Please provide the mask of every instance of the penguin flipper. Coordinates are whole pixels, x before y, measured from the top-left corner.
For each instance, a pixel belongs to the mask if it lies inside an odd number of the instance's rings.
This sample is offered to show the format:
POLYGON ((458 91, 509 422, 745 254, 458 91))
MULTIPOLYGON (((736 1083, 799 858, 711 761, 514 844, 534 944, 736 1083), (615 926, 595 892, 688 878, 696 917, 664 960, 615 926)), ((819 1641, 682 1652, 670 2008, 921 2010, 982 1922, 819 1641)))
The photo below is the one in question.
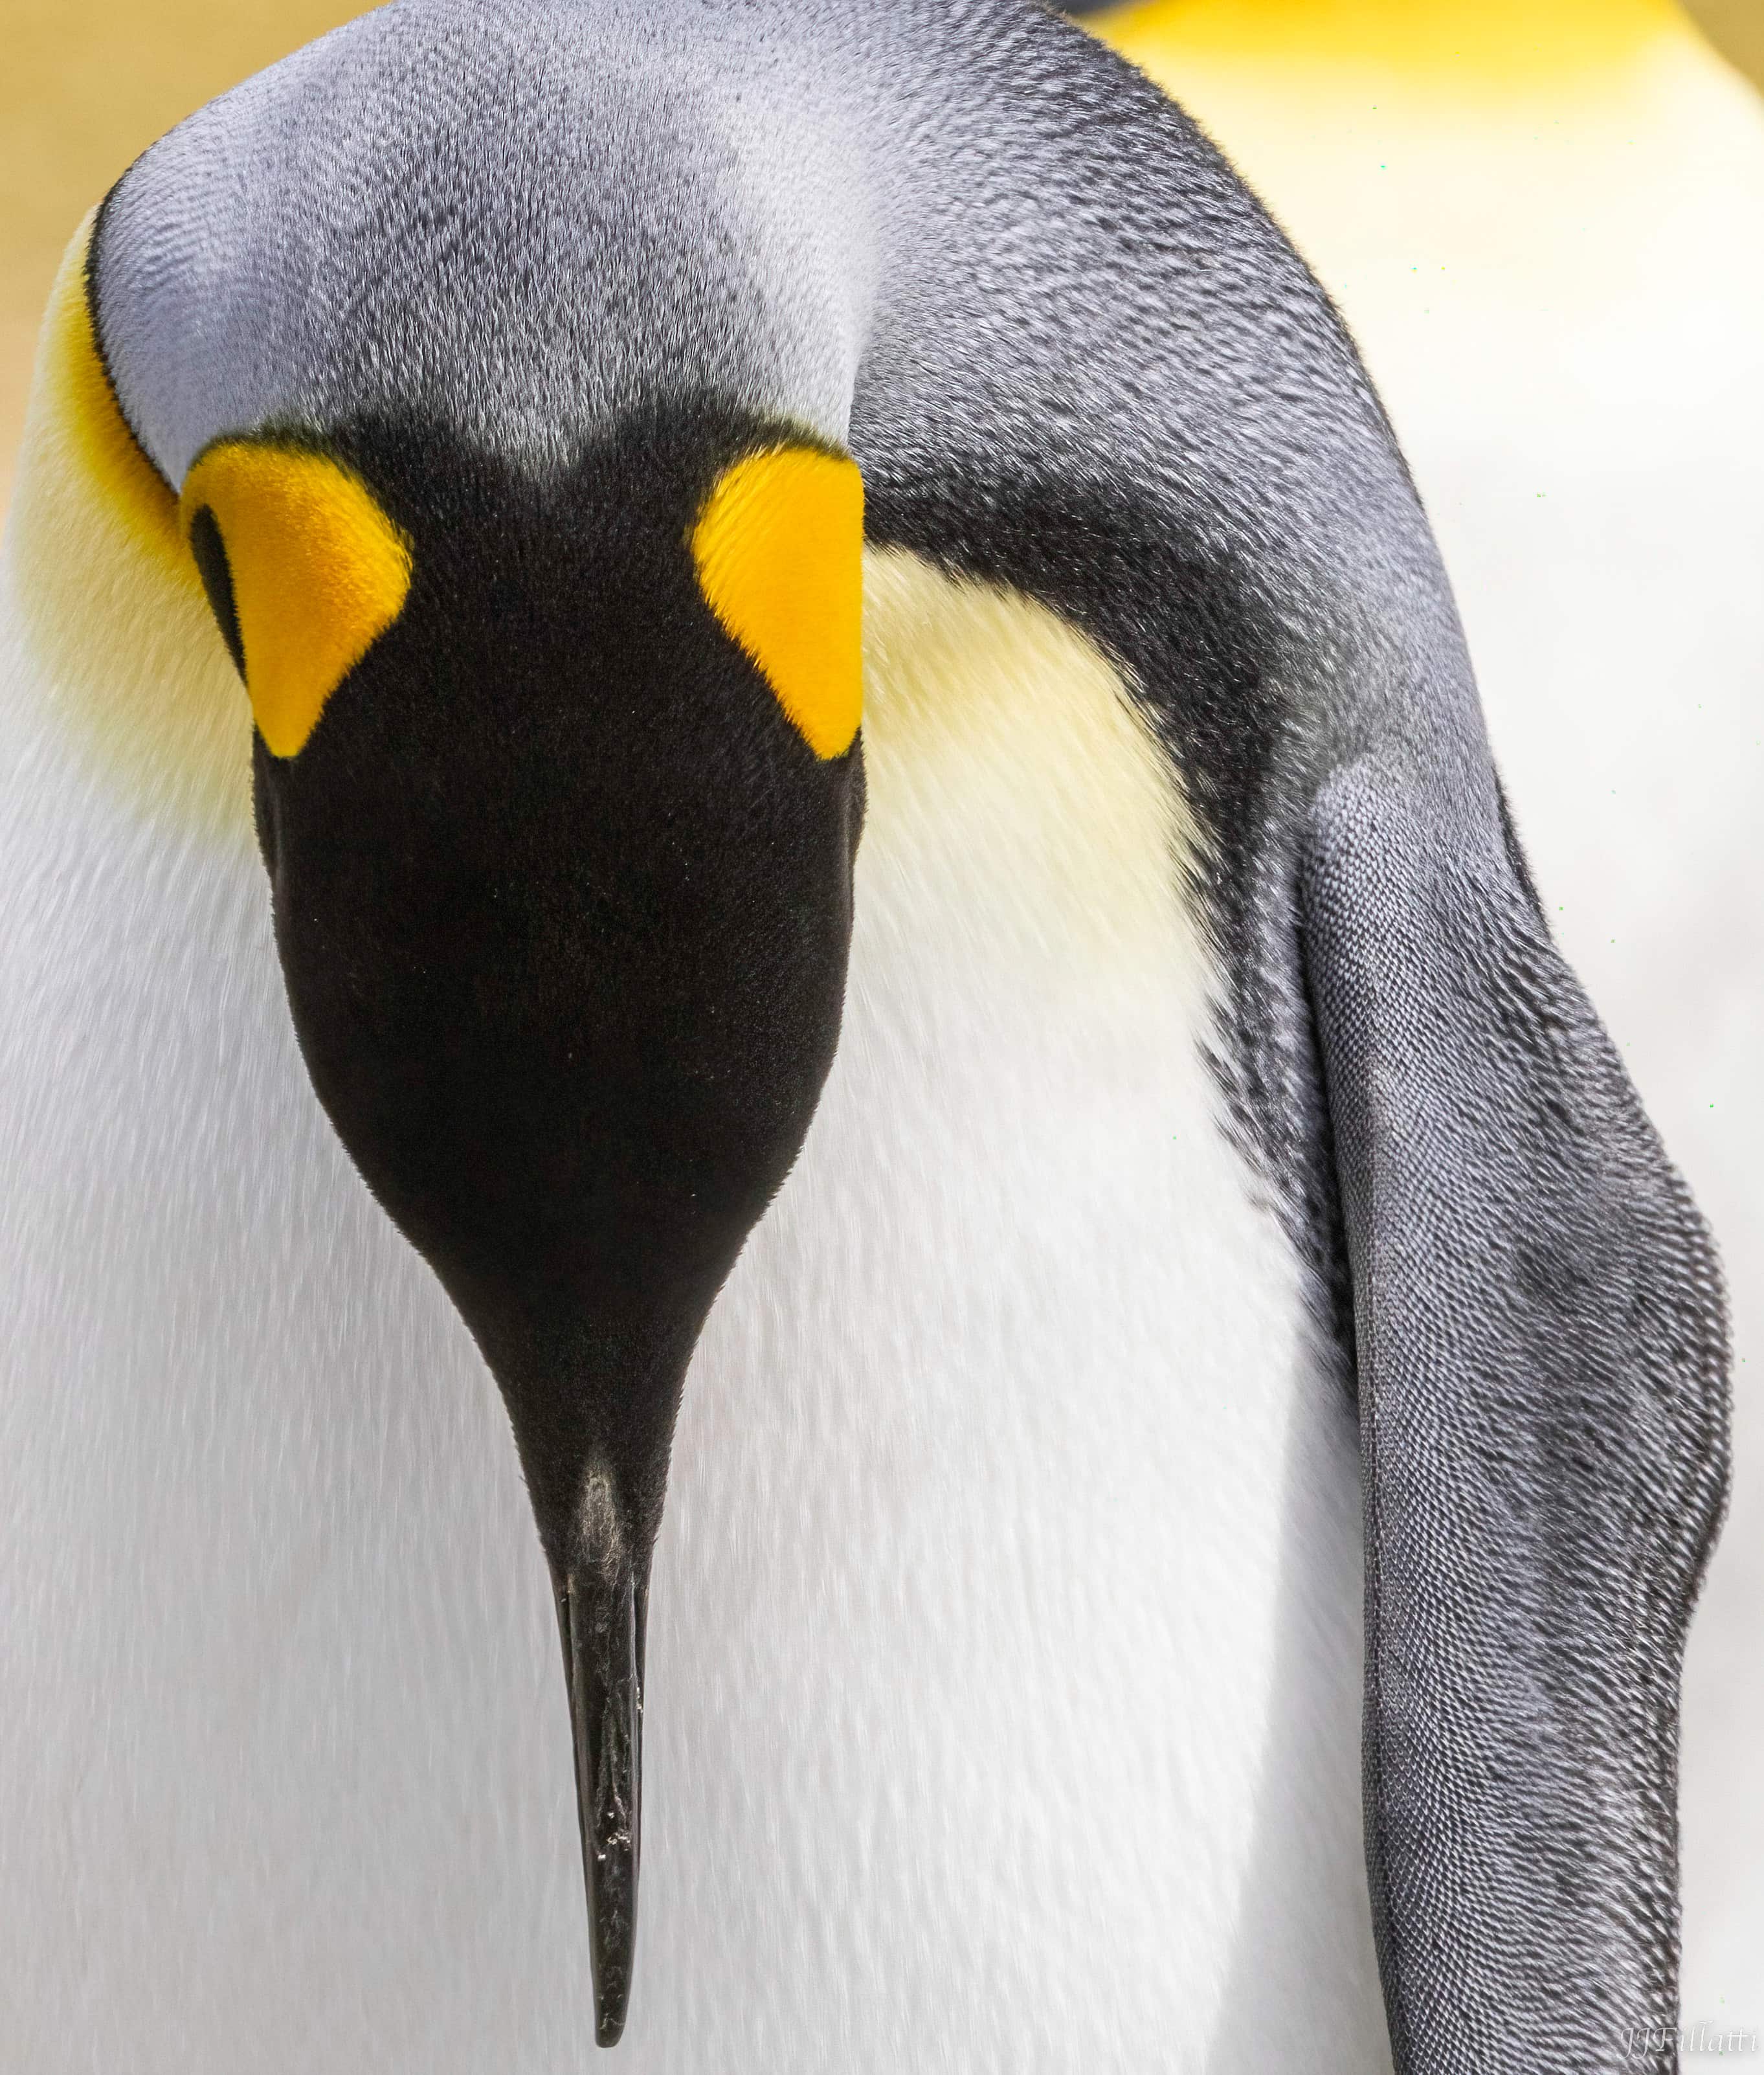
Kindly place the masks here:
POLYGON ((1554 945, 1495 814, 1468 841, 1462 813, 1366 761, 1338 769, 1315 803, 1305 863, 1302 920, 1354 1291, 1366 1555, 1365 1823, 1374 1924, 1400 2075, 1677 2067, 1676 1742, 1679 1670, 1690 1613, 1720 1518, 1728 1472, 1725 1303, 1713 1248, 1584 992, 1554 945))

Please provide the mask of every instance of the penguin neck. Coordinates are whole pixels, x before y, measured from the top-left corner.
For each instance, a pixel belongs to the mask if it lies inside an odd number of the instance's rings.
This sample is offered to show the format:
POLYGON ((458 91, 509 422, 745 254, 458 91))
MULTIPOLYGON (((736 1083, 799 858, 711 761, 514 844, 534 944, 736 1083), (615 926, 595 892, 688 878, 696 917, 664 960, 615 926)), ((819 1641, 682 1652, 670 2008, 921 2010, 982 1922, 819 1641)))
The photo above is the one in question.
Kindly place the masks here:
POLYGON ((1037 2036, 1087 2036, 1109 2061, 1137 2066, 1229 2035, 1232 2063, 1363 2072, 1386 2064, 1358 1822, 1359 1568, 1352 1411, 1312 1352, 1297 1262, 1227 1133, 1208 1058, 1218 984, 1204 923, 1186 895, 1200 846, 1182 790, 1133 691, 1097 648, 1042 605, 890 549, 866 558, 867 825, 857 860, 851 974, 840 1050, 801 1158, 714 1307, 686 1385, 651 1606, 648 1962, 656 1982, 693 1979, 722 2015, 730 2065, 760 2055, 764 2021, 739 1991, 770 1953, 814 1942, 839 1954, 839 1979, 785 1983, 789 2035, 812 2058, 840 2058, 837 2023, 902 2058, 934 2036, 955 2065, 1033 2065, 1037 2036), (999 1986, 1021 1972, 1022 2009, 999 1986))
POLYGON ((975 932, 997 899, 998 859, 1008 859, 1012 911, 1033 910, 1046 950, 1099 985, 1135 972, 1152 945, 1164 964, 1173 938, 1194 1014, 1203 1018, 1212 980, 1194 919, 1176 890, 1199 864, 1199 835, 1173 764, 1156 739, 1144 710, 1109 660, 1052 610, 1005 586, 946 576, 908 549, 881 548, 865 556, 865 749, 868 793, 864 847, 872 863, 859 883, 908 872, 944 887, 947 913, 965 913, 975 932))
MULTIPOLYGON (((1174 770, 1119 673, 1056 614, 895 549, 868 560, 870 816, 858 860, 851 989, 841 1049, 802 1158, 718 1302, 687 1382, 652 1605, 645 1964, 657 2065, 694 2065, 713 2011, 721 2065, 764 2065, 771 2025, 837 2065, 855 2023, 879 2041, 946 2038, 959 2065, 1033 2065, 1047 2030, 1087 2037, 1106 2011, 1110 2059, 1150 2065, 1182 2039, 1345 2075, 1382 2065, 1357 1805, 1359 1579, 1352 1414, 1311 1361, 1296 1264, 1224 1132, 1207 1054, 1218 980, 1186 888, 1199 843, 1174 770), (838 1952, 839 1992, 818 1967, 776 1971, 778 1951, 838 1952)), ((138 1480, 156 1493, 153 1559, 116 1588, 150 1628, 171 1567, 211 1589, 214 1547, 248 1552, 235 1679, 286 1681, 300 1717, 369 1705, 342 1667, 379 1661, 416 1546, 436 1568, 466 1546, 468 1614, 433 1663, 387 1663, 448 1694, 482 1694, 482 1665, 526 1633, 536 1695, 459 1745, 460 1800, 511 1811, 491 1892, 523 1893, 535 1841, 557 1833, 554 1643, 500 1408, 437 1290, 354 1178, 306 1084, 280 993, 265 880, 245 830, 208 835, 118 783, 40 669, 19 669, 5 710, 8 747, 31 759, 27 810, 0 831, 10 875, 55 872, 55 927, 12 947, 8 1084, 28 1153, 21 1199, 57 1206, 27 1237, 29 1274, 61 1291, 68 1260, 103 1265, 78 1297, 43 1305, 21 1357, 46 1478, 85 1445, 53 1407, 77 1378, 99 1439, 147 1417, 138 1480), (251 1626, 284 1572, 336 1579, 300 1653, 251 1626), (87 1360, 92 1333, 128 1359, 87 1360), (83 1033, 66 1057, 43 1032, 83 1033)), ((374 1859, 419 1866, 433 1810, 404 1784, 404 1704, 385 1695, 358 1731, 388 1822, 374 1859)), ((560 1879, 533 1951, 576 1950, 580 1899, 560 1879)), ((180 1681, 204 1689, 218 1676, 195 1626, 168 1642, 180 1681)), ((296 1754, 302 1839, 335 1768, 296 1754)), ((97 1477, 77 1532, 101 1551, 115 1485, 97 1477)), ((260 1798, 241 1788, 228 1806, 244 1834, 260 1798)))

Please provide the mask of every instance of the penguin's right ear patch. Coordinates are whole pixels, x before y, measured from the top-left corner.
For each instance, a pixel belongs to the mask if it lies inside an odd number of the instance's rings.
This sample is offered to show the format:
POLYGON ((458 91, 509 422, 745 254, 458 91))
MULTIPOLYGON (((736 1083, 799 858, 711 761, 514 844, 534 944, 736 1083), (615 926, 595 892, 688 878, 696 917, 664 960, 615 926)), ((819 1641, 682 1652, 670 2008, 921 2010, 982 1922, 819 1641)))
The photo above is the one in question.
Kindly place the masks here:
POLYGON ((710 492, 688 537, 702 593, 720 624, 760 670, 787 717, 818 757, 826 761, 844 755, 857 732, 862 710, 863 482, 855 462, 814 449, 793 446, 749 455, 726 470, 710 492))
POLYGON ((288 759, 304 748, 331 693, 402 612, 412 579, 411 545, 358 477, 335 461, 308 449, 228 439, 201 455, 186 478, 180 506, 184 533, 233 661, 244 679, 259 733, 273 755, 288 759))

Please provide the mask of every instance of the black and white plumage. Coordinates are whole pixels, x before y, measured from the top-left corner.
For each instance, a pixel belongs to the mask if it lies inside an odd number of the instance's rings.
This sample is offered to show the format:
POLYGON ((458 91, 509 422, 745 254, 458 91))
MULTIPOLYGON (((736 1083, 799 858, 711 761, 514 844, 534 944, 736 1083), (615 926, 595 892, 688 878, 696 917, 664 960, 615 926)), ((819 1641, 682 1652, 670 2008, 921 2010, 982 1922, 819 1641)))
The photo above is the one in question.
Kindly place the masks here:
MULTIPOLYGON (((864 831, 843 1032, 828 1090, 789 1182, 734 1273, 687 1385, 648 1663, 650 1827, 640 2005, 627 2051, 663 2065, 1058 2064, 1082 2024, 1133 2065, 1213 2034, 1257 1979, 1263 2063, 1363 2068, 1382 2048, 1376 1935, 1398 2066, 1614 2066, 1634 2027, 1670 2021, 1675 1907, 1671 1758, 1678 1650, 1718 1505, 1723 1457, 1721 1304, 1712 1256, 1617 1065, 1550 943, 1499 801, 1455 612, 1402 466, 1350 347, 1308 277, 1215 155, 1149 88, 1073 31, 1017 8, 387 9, 282 66, 175 132, 121 184, 90 263, 98 335, 118 397, 170 484, 217 438, 293 429, 379 491, 413 540, 419 589, 285 772, 256 752, 278 928, 309 1056, 339 1057, 313 1009, 325 947, 396 975, 410 964, 411 916, 467 822, 486 847, 519 834, 517 910, 569 842, 568 756, 694 803, 681 855, 734 885, 757 843, 779 876, 839 907, 838 847, 801 838, 801 797, 762 719, 727 719, 741 673, 693 615, 680 543, 707 467, 781 427, 848 449, 868 491, 864 831), (1365 1493, 1370 1907, 1354 1795, 1360 1613, 1355 1377, 1365 1493)), ((462 1605, 429 1649, 400 1639, 397 1688, 434 1682, 422 1706, 356 1705, 315 1616, 306 1670, 280 1686, 262 1586, 299 1541, 288 1439, 339 1450, 390 1403, 387 1378, 466 1365, 434 1294, 363 1200, 313 1108, 285 1027, 245 790, 249 718, 201 606, 101 565, 105 516, 41 427, 13 559, 23 1012, 7 1035, 21 1334, 52 1400, 37 1489, 139 1509, 143 1607, 163 1605, 168 1559, 193 1580, 240 1564, 268 1789, 224 1724, 212 1679, 130 1729, 125 1779, 215 1752, 205 1799, 160 1850, 135 1850, 100 1976, 139 2007, 176 1936, 286 1939, 291 1868, 216 1933, 203 1868, 265 1817, 313 1866, 314 1799, 346 1821, 341 1741, 367 1733, 361 1838, 349 1857, 366 1924, 386 1924, 387 1882, 435 1897, 445 1950, 490 1949, 483 1977, 365 1962, 355 1936, 299 1929, 358 1969, 365 2043, 450 2011, 488 2048, 506 2007, 531 2012, 555 1949, 558 1792, 540 1700, 498 1713, 474 1642, 528 1582, 502 1546, 512 1485, 441 1436, 474 1413, 466 1384, 436 1388, 395 1445, 383 1494, 330 1492, 321 1543, 339 1601, 415 1556, 421 1619, 457 1563, 462 1605), (106 1377, 139 1409, 83 1431, 78 1374, 106 1377), (437 1816, 433 1787, 488 1833, 476 1849, 437 1816)), ((48 1585, 32 1694, 41 1800, 104 1667, 66 1649, 48 1585)), ((499 970, 511 923, 457 886, 423 945, 450 1011, 499 970)), ((378 1188, 447 1269, 449 1220, 399 1202, 407 1149, 326 1097, 378 1188)), ((544 1380, 512 1390, 530 1483, 574 1469, 534 1427, 544 1380)), ((460 1084, 495 1088, 506 1003, 480 1006, 460 1084)), ((644 803, 609 787, 595 830, 642 863, 644 803)), ((91 1859, 37 1875, 65 1923, 91 1859)), ((513 1356, 474 1253, 479 1339, 513 1356)))

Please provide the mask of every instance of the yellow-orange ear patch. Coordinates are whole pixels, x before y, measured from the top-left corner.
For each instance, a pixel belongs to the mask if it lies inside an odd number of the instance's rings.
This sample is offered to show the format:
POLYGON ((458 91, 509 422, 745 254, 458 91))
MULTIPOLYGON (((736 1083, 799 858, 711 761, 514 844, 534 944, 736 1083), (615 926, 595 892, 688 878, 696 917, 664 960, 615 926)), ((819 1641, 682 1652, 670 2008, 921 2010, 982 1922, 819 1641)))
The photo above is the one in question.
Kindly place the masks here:
POLYGON ((783 710, 819 758, 834 759, 850 748, 862 711, 863 483, 855 462, 808 448, 790 447, 746 457, 720 477, 692 529, 689 540, 702 594, 720 623, 761 670, 783 710))
POLYGON ((242 672, 259 731, 273 755, 291 758, 305 745, 332 691, 402 612, 412 572, 409 544, 359 478, 338 463, 315 453, 247 441, 226 441, 201 455, 186 478, 180 506, 184 535, 201 565, 215 607, 242 672), (216 535, 225 565, 215 568, 216 535), (225 625, 229 590, 233 625, 225 625))

